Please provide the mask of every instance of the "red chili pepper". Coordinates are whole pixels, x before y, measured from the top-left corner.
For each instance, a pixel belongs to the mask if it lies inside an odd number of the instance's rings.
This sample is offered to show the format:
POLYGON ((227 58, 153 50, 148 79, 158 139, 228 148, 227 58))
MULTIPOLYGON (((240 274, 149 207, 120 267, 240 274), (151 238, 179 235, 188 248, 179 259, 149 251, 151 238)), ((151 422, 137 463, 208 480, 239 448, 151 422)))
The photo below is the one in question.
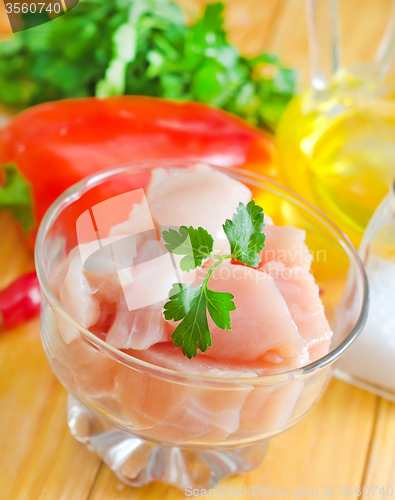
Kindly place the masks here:
POLYGON ((0 291, 0 330, 8 330, 14 328, 37 315, 40 309, 41 295, 39 284, 36 273, 32 272, 21 277, 6 288, 0 291))
POLYGON ((193 102, 177 102, 158 98, 135 96, 118 96, 104 99, 90 98, 64 100, 40 105, 30 108, 16 116, 0 134, 0 156, 2 164, 14 163, 32 188, 35 220, 38 225, 51 203, 67 188, 87 176, 100 170, 131 162, 155 159, 186 159, 204 161, 225 167, 243 167, 275 178, 277 172, 273 142, 270 137, 241 119, 210 106, 193 102))

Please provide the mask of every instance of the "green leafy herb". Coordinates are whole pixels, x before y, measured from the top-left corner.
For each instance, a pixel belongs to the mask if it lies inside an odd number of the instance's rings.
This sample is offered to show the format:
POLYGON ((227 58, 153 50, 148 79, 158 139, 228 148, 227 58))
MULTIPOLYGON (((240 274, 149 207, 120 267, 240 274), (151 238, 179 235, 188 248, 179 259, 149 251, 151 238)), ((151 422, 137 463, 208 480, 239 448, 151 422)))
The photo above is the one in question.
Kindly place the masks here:
POLYGON ((233 219, 225 222, 223 228, 231 246, 231 252, 235 259, 249 266, 255 267, 260 263, 259 252, 264 248, 265 240, 265 236, 262 232, 264 225, 263 221, 264 217, 261 207, 257 206, 253 200, 246 205, 240 203, 237 209, 237 213, 233 215, 233 219))
POLYGON ((200 227, 196 230, 192 227, 181 226, 179 230, 170 229, 162 232, 166 249, 171 253, 183 256, 180 263, 181 270, 189 271, 202 265, 203 259, 211 257, 216 260, 208 271, 202 284, 198 287, 194 287, 181 283, 174 284, 169 295, 169 300, 164 307, 164 319, 180 322, 173 333, 172 338, 176 347, 182 347, 182 353, 190 358, 197 355, 197 347, 203 353, 212 342, 207 319, 207 310, 213 322, 220 328, 231 330, 231 321, 230 312, 236 309, 232 294, 225 292, 218 292, 211 290, 208 286, 209 280, 215 268, 226 259, 232 258, 250 266, 257 266, 260 259, 259 254, 265 246, 265 236, 262 232, 264 227, 263 220, 264 216, 263 209, 252 200, 246 206, 241 202, 231 221, 227 219, 223 227, 231 248, 231 254, 223 256, 213 254, 214 239, 207 231, 200 227))
POLYGON ((21 225, 25 232, 34 227, 33 208, 31 192, 29 183, 25 180, 13 165, 1 167, 4 173, 3 180, 0 191, 0 209, 8 209, 12 211, 15 218, 21 225))
MULTIPOLYGON (((274 128, 288 102, 295 92, 296 72, 283 67, 276 56, 265 54, 252 58, 243 57, 229 42, 223 26, 223 3, 208 4, 201 18, 191 26, 187 26, 181 8, 169 0, 84 0, 66 14, 46 24, 44 30, 39 27, 14 34, 11 39, 0 43, 0 94, 2 102, 18 109, 44 102, 63 98, 123 94, 149 95, 181 100, 194 100, 214 105, 245 118, 255 125, 274 128)), ((29 25, 31 13, 22 14, 22 20, 29 25)))
POLYGON ((174 285, 170 294, 171 299, 165 306, 165 319, 183 319, 173 333, 172 338, 176 347, 182 346, 182 353, 190 358, 197 355, 197 345, 203 353, 211 343, 211 337, 208 325, 206 311, 207 303, 203 285, 196 288, 186 285, 178 286, 174 285))
POLYGON ((172 229, 163 232, 163 237, 166 242, 165 247, 170 253, 184 256, 180 263, 181 270, 189 272, 192 269, 201 266, 203 259, 209 257, 213 249, 214 241, 212 237, 207 231, 200 227, 195 230, 191 225, 188 229, 186 226, 181 226, 178 233, 176 230, 172 229))

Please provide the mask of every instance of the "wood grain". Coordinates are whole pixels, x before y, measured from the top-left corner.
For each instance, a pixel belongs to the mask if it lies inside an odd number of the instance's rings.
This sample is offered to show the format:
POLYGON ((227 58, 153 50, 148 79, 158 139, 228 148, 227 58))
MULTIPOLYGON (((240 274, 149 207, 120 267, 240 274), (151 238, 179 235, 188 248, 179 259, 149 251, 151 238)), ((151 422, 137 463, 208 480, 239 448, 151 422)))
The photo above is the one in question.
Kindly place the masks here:
POLYGON ((395 495, 395 404, 385 400, 381 399, 379 403, 377 421, 372 438, 372 442, 364 483, 368 487, 375 486, 387 488, 393 486, 395 495))

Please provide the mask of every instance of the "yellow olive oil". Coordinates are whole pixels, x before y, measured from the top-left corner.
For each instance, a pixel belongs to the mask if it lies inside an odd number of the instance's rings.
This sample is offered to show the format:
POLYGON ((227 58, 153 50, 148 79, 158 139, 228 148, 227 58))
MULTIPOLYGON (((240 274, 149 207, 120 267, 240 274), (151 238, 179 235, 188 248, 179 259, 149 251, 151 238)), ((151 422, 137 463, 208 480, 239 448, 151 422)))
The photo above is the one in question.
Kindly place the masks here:
POLYGON ((331 91, 326 97, 319 98, 310 91, 292 101, 284 114, 279 127, 277 136, 283 180, 287 186, 310 201, 322 210, 358 245, 369 219, 387 192, 391 183, 395 177, 395 94, 390 94, 385 97, 369 96, 369 92, 364 88, 331 91))

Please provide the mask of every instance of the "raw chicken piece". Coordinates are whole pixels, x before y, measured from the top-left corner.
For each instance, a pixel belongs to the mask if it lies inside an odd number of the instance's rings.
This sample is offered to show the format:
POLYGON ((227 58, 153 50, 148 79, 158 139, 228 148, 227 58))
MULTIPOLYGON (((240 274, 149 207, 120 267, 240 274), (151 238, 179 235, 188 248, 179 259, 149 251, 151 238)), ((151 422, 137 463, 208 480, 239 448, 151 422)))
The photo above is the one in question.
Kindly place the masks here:
MULTIPOLYGON (((126 366, 120 365, 116 380, 116 385, 119 389, 121 397, 122 407, 122 413, 132 427, 137 430, 143 430, 150 429, 158 423, 163 422, 174 408, 182 401, 187 390, 183 385, 175 384, 163 378, 152 376, 148 373, 138 370, 132 370, 126 366)), ((147 351, 134 351, 137 353, 143 353, 147 351)))
MULTIPOLYGON (((240 423, 239 413, 247 396, 253 387, 250 383, 229 385, 222 390, 218 384, 214 392, 210 387, 200 388, 194 384, 189 385, 186 379, 183 384, 174 383, 173 376, 158 378, 124 370, 121 375, 120 386, 125 388, 122 399, 124 411, 138 424, 143 428, 149 429, 149 436, 164 439, 175 439, 185 441, 205 436, 205 438, 218 441, 237 431, 240 423)), ((168 343, 154 346, 144 351, 129 350, 128 353, 151 364, 182 372, 201 376, 223 378, 246 377, 256 377, 256 373, 249 369, 231 362, 225 363, 201 355, 191 360, 182 355, 181 350, 168 343)))
POLYGON ((153 222, 149 212, 149 207, 144 203, 136 203, 131 211, 127 220, 121 223, 115 225, 111 228, 109 232, 109 236, 112 237, 123 235, 136 235, 142 233, 151 229, 153 229, 153 222))
POLYGON ((281 431, 287 425, 303 387, 303 382, 291 380, 278 388, 278 382, 272 386, 254 386, 253 378, 263 374, 258 363, 247 362, 243 363, 219 361, 200 354, 190 360, 183 356, 181 351, 170 344, 161 344, 144 351, 126 351, 131 355, 152 364, 180 372, 204 377, 223 378, 251 378, 244 384, 237 383, 228 386, 221 391, 218 385, 214 394, 209 388, 203 389, 182 384, 176 384, 152 377, 144 377, 125 372, 121 387, 125 384, 126 377, 128 377, 127 389, 123 397, 123 409, 133 416, 134 421, 144 424, 149 436, 159 439, 172 439, 184 441, 200 438, 210 441, 221 441, 236 432, 248 435, 252 432, 270 430, 277 427, 281 431), (142 377, 137 383, 136 377, 142 377))
POLYGON ((240 405, 234 410, 227 410, 217 413, 207 410, 197 404, 194 397, 186 398, 179 406, 175 406, 164 422, 156 424, 149 431, 149 436, 161 440, 172 440, 184 442, 194 440, 199 438, 205 441, 224 441, 232 432, 236 432, 239 426, 239 417, 240 405))
POLYGON ((163 254, 160 244, 155 235, 155 239, 148 239, 144 241, 138 250, 137 254, 134 259, 133 264, 135 266, 141 264, 145 262, 152 261, 156 258, 163 254))
MULTIPOLYGON (((81 265, 79 267, 89 284, 92 291, 100 301, 113 302, 117 302, 121 287, 118 277, 115 271, 111 273, 105 271, 101 272, 92 272, 86 270, 82 264, 81 253, 81 249, 85 255, 95 251, 97 241, 89 243, 81 244, 73 248, 69 253, 65 259, 58 263, 51 273, 49 279, 49 283, 52 290, 59 300, 61 290, 63 286, 72 261, 75 259, 79 259, 81 265)), ((107 246, 111 241, 108 237, 102 240, 102 246, 107 246)), ((96 260, 96 266, 101 271, 102 267, 97 265, 101 263, 99 260, 96 260)), ((108 262, 102 261, 104 267, 108 268, 108 262)))
POLYGON ((312 257, 305 242, 306 235, 305 231, 292 226, 279 226, 267 224, 264 229, 266 236, 265 247, 261 253, 261 261, 260 266, 268 262, 273 261, 283 262, 286 267, 298 266, 306 269, 310 269, 312 257))
POLYGON ((84 270, 83 272, 90 286, 94 293, 94 296, 99 300, 101 307, 106 306, 110 306, 111 311, 114 311, 114 306, 117 302, 122 291, 119 279, 116 273, 92 273, 84 270))
POLYGON ((166 300, 173 283, 177 282, 177 272, 173 265, 170 254, 164 254, 152 260, 134 266, 127 270, 129 278, 126 282, 121 275, 121 281, 128 309, 131 311, 152 305, 166 300))
POLYGON ((159 346, 154 346, 147 350, 143 351, 138 351, 128 350, 127 352, 131 355, 149 363, 178 372, 201 376, 216 378, 251 378, 259 376, 255 369, 256 365, 242 364, 230 361, 223 361, 210 358, 199 352, 197 357, 189 359, 183 355, 181 349, 174 347, 173 344, 168 342, 159 346))
POLYGON ((164 302, 159 303, 132 311, 128 310, 124 297, 121 295, 115 319, 107 334, 106 341, 111 345, 117 348, 124 349, 130 348, 138 350, 146 349, 159 342, 165 342, 169 340, 168 326, 164 319, 162 311, 164 302))
POLYGON ((49 277, 49 284, 52 291, 59 301, 60 296, 60 292, 62 287, 69 268, 69 266, 72 260, 79 255, 78 246, 72 249, 66 257, 57 264, 52 271, 49 277))
POLYGON ((105 408, 119 411, 121 407, 120 395, 116 385, 116 376, 119 364, 114 360, 96 350, 78 336, 75 340, 64 347, 57 349, 54 353, 52 360, 52 365, 55 373, 65 386, 66 384, 67 389, 85 399, 91 400, 95 404, 102 404, 105 408))
POLYGON ((199 165, 193 168, 180 172, 161 170, 155 171, 147 192, 147 198, 150 210, 155 222, 159 226, 174 226, 178 227, 182 225, 205 228, 214 238, 216 252, 229 252, 229 245, 222 227, 226 219, 231 219, 240 202, 247 204, 251 199, 251 192, 246 186, 223 173, 216 171, 205 165, 199 165))
POLYGON ((115 347, 122 349, 146 349, 155 343, 169 341, 170 337, 168 324, 164 319, 162 311, 164 305, 168 298, 169 292, 173 284, 179 281, 187 283, 192 283, 196 275, 195 271, 188 273, 180 271, 179 264, 182 256, 174 256, 174 262, 179 265, 175 269, 172 259, 168 253, 161 255, 159 241, 155 240, 146 240, 140 247, 134 261, 135 265, 125 272, 129 273, 128 283, 123 287, 123 291, 118 302, 116 318, 108 333, 106 341, 115 347))
POLYGON ((323 304, 319 296, 319 289, 315 282, 314 278, 309 270, 298 267, 286 268, 283 263, 273 262, 269 262, 259 269, 268 273, 273 277, 278 289, 285 300, 294 321, 302 338, 306 340, 310 352, 309 361, 314 361, 320 357, 328 353, 331 338, 333 334, 326 318, 323 304))
POLYGON ((81 258, 78 256, 71 261, 60 292, 60 303, 69 314, 75 320, 84 327, 88 328, 96 323, 100 315, 100 306, 98 298, 94 296, 95 291, 90 284, 84 274, 81 258))
MULTIPOLYGON (((218 328, 209 317, 208 321, 212 339, 212 346, 205 351, 205 355, 220 360, 249 361, 260 360, 263 368, 266 364, 271 364, 283 371, 302 365, 307 359, 306 342, 301 338, 284 300, 277 288, 273 279, 270 275, 245 266, 232 265, 229 261, 225 261, 214 270, 209 282, 209 288, 215 291, 233 293, 236 310, 231 312, 231 331, 218 328)), ((200 284, 204 278, 206 269, 202 269, 199 273, 194 286, 200 284)))
POLYGON ((329 353, 331 345, 331 341, 329 340, 325 340, 323 341, 312 345, 312 346, 309 350, 309 362, 312 362, 317 360, 329 353))
POLYGON ((148 238, 156 238, 156 231, 149 211, 149 207, 144 203, 134 205, 132 210, 129 215, 129 217, 125 222, 115 225, 110 229, 109 236, 112 237, 135 235, 137 248, 139 248, 148 238))
POLYGON ((95 324, 90 327, 89 331, 102 340, 106 340, 107 335, 109 330, 113 324, 115 319, 115 313, 113 307, 101 307, 100 316, 98 320, 95 324))
POLYGON ((254 388, 248 395, 242 409, 240 415, 241 421, 239 431, 241 433, 245 433, 246 437, 250 434, 255 434, 257 430, 265 434, 265 430, 271 437, 274 431, 280 432, 285 429, 290 419, 304 387, 304 381, 299 379, 295 380, 291 380, 281 385, 278 382, 272 385, 266 385, 254 388))
MULTIPOLYGON (((49 281, 52 290, 65 310, 79 323, 86 328, 90 328, 101 320, 105 323, 106 318, 115 312, 116 304, 122 289, 116 273, 93 273, 85 270, 79 253, 79 246, 71 250, 66 258, 58 264, 52 272, 49 281)), ((74 328, 65 323, 59 326, 59 330, 64 341, 68 343, 75 339, 77 335, 74 328)), ((88 242, 84 247, 90 247, 88 242)))

